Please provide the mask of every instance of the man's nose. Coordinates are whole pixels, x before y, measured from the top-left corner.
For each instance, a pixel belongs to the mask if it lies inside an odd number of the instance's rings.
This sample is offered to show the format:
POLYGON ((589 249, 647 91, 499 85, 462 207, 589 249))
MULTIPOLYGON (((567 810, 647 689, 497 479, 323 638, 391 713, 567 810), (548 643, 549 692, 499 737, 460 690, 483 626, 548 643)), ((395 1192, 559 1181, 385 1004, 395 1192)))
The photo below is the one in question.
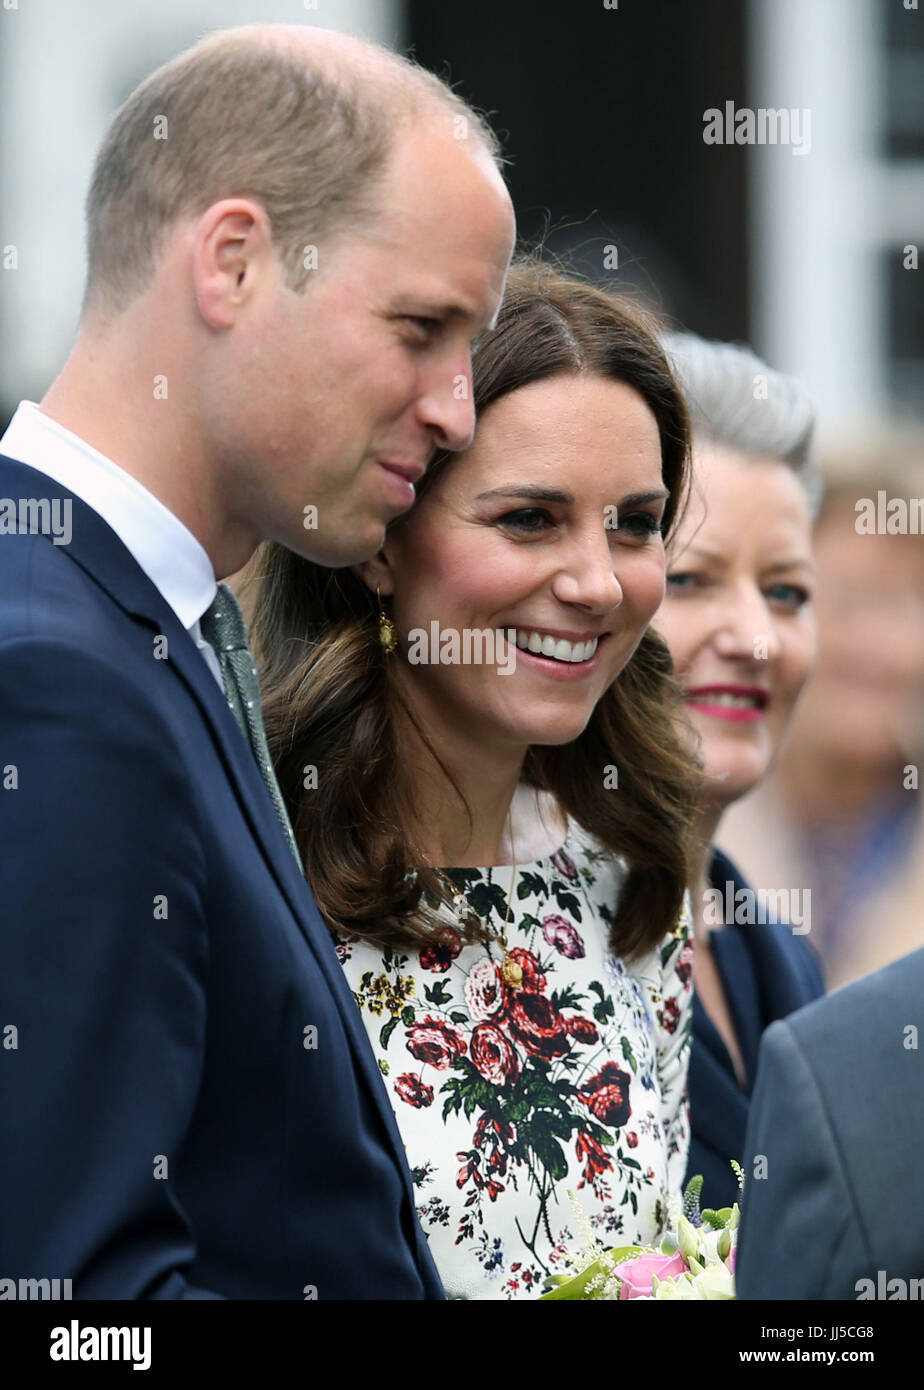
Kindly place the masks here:
POLYGON ((418 405, 418 416, 433 436, 438 447, 456 451, 463 450, 471 444, 475 428, 475 413, 469 364, 457 363, 456 369, 431 380, 418 405))

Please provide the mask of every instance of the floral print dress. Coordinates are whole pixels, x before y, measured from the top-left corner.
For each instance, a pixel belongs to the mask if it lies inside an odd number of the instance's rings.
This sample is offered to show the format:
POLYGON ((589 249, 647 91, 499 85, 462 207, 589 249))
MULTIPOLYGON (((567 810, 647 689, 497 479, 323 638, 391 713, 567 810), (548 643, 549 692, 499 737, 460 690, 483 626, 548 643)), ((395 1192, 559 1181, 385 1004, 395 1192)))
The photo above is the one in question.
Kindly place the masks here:
MULTIPOLYGON (((448 1296, 469 1298, 537 1298, 548 1274, 562 1273, 567 1255, 578 1254, 583 1241, 570 1192, 574 1194, 596 1235, 609 1245, 652 1242, 661 1237, 669 1196, 680 1194, 689 1143, 687 1080, 691 1016, 692 943, 689 913, 646 959, 627 967, 607 951, 609 927, 625 874, 624 864, 571 821, 561 850, 518 868, 506 937, 511 955, 523 969, 522 986, 511 991, 500 972, 503 950, 496 941, 464 946, 450 929, 445 944, 383 951, 367 942, 343 940, 336 946, 392 1099, 415 1185, 418 1214, 448 1296)), ((472 908, 499 930, 504 925, 511 868, 446 870, 472 908)), ((458 919, 444 906, 447 923, 458 919)))

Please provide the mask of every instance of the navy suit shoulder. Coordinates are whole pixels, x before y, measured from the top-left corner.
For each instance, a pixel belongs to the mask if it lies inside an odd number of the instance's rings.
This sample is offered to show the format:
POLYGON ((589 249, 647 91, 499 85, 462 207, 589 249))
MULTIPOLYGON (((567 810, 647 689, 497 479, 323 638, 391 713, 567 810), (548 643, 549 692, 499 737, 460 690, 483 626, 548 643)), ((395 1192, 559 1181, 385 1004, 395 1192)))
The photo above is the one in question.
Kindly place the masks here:
POLYGON ((924 1077, 918 1040, 924 1021, 924 951, 919 951, 807 1007, 769 1031, 764 1041, 747 1140, 750 1173, 756 1161, 766 1166, 766 1176, 747 1182, 739 1257, 739 1290, 745 1298, 857 1298, 863 1280, 920 1278, 924 1272, 924 1213, 918 1193, 918 1156, 924 1143, 924 1077))
POLYGON ((282 834, 253 757, 214 679, 185 630, 118 538, 96 513, 29 466, 0 457, 0 497, 67 497, 73 507, 73 540, 59 547, 41 533, 0 536, 0 863, 5 891, 0 927, 0 1020, 7 1029, 0 1114, 0 1267, 5 1277, 70 1278, 76 1298, 392 1298, 444 1296, 414 1209, 414 1193, 391 1105, 331 940, 282 834))
MULTIPOLYGON (((768 1026, 824 994, 824 984, 819 960, 803 935, 794 935, 790 927, 778 921, 743 925, 732 920, 712 933, 710 945, 729 1006, 747 1077, 754 1079, 761 1036, 768 1026)), ((715 1207, 730 1205, 738 1198, 739 1189, 730 1160, 743 1162, 751 1087, 741 1088, 726 1046, 695 993, 690 1066, 691 1141, 686 1180, 695 1175, 703 1176, 703 1204, 715 1207)), ((724 896, 728 884, 733 895, 749 887, 735 864, 722 851, 714 850, 710 868, 710 885, 724 896)))

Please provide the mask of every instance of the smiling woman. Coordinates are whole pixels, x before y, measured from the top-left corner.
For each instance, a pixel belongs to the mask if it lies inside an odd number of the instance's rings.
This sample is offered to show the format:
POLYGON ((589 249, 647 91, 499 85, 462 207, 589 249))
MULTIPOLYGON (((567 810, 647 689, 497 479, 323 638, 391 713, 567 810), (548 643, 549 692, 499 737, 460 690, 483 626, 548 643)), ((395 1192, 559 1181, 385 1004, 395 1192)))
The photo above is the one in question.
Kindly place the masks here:
POLYGON ((712 843, 725 810, 764 779, 778 755, 815 656, 814 587, 811 522, 821 486, 808 458, 813 409, 799 382, 776 373, 746 349, 679 334, 666 340, 670 355, 689 398, 694 426, 694 482, 692 502, 670 546, 666 599, 655 623, 668 642, 704 773, 691 887, 696 941, 690 1090, 693 1129, 688 1174, 704 1176, 703 1202, 715 1208, 733 1204, 739 1192, 729 1159, 742 1163, 749 1094, 756 1070, 759 1039, 767 1025, 824 992, 817 962, 805 938, 811 927, 810 895, 801 883, 764 882, 756 892, 712 843), (761 894, 771 892, 779 910, 768 922, 761 894))
POLYGON ((350 570, 324 570, 276 547, 266 557, 254 624, 264 675, 267 734, 315 896, 330 928, 388 1088, 419 1195, 418 1212, 447 1292, 460 1297, 530 1297, 575 1249, 568 1191, 581 1188, 595 1224, 616 1244, 657 1240, 683 1172, 688 1141, 686 1086, 690 1005, 689 915, 682 911, 696 775, 674 725, 675 701, 666 648, 648 627, 664 593, 665 550, 687 487, 688 439, 684 404, 655 339, 639 315, 609 295, 533 264, 512 270, 497 325, 476 340, 473 363, 476 438, 457 460, 444 448, 418 486, 415 507, 390 527, 378 556, 350 570), (495 663, 464 659, 474 636, 491 637, 495 663), (420 635, 432 634, 429 659, 419 660, 420 635))

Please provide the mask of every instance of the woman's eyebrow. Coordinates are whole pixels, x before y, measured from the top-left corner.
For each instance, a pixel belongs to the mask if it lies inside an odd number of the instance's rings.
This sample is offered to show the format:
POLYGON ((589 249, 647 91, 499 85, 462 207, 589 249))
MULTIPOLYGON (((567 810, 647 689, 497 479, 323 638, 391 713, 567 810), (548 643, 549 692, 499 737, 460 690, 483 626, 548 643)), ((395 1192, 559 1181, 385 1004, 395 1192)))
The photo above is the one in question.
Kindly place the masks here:
MULTIPOLYGON (((476 500, 485 500, 494 497, 503 497, 526 498, 530 500, 551 502, 568 505, 574 502, 574 495, 567 491, 536 484, 524 484, 494 489, 477 495, 476 500)), ((615 504, 619 509, 667 499, 670 495, 667 489, 661 489, 626 495, 615 504)))
POLYGON ((669 489, 663 488, 655 490, 625 495, 617 504, 618 508, 625 508, 668 499, 670 495, 669 489))
POLYGON ((505 497, 526 498, 537 501, 543 501, 567 504, 573 503, 574 495, 566 491, 536 484, 524 484, 494 489, 477 495, 476 500, 484 500, 494 497, 505 497))

